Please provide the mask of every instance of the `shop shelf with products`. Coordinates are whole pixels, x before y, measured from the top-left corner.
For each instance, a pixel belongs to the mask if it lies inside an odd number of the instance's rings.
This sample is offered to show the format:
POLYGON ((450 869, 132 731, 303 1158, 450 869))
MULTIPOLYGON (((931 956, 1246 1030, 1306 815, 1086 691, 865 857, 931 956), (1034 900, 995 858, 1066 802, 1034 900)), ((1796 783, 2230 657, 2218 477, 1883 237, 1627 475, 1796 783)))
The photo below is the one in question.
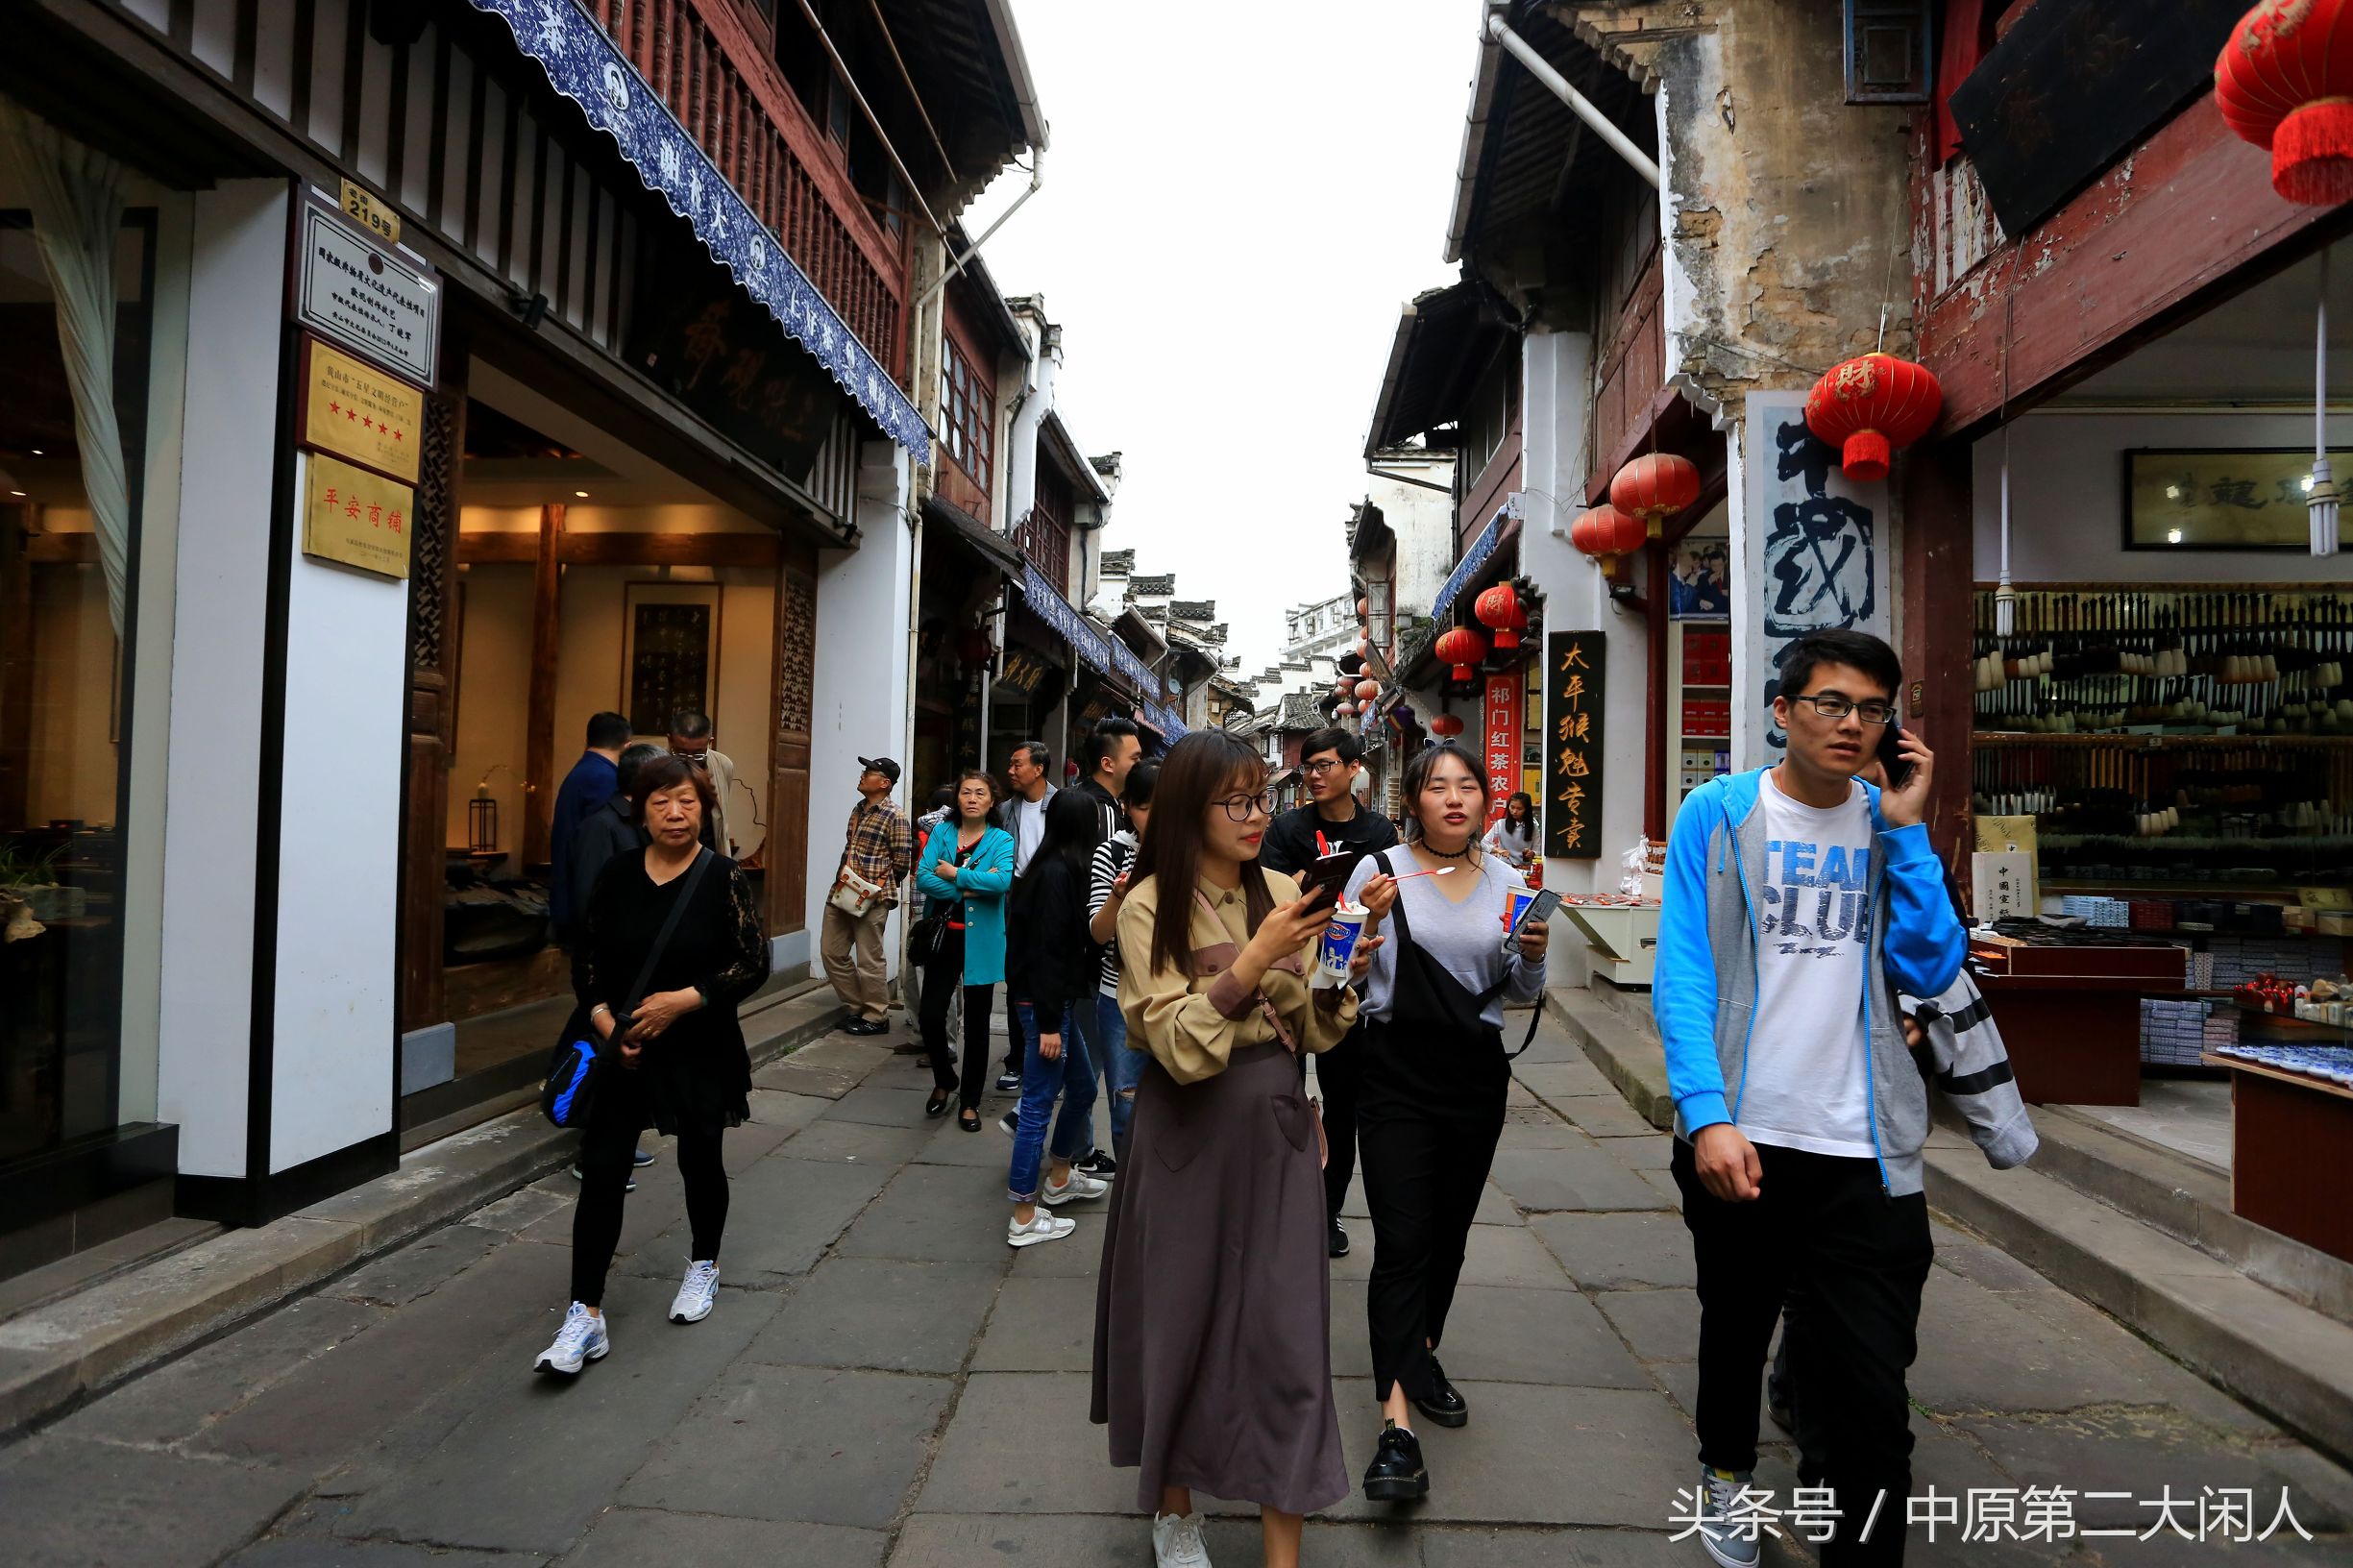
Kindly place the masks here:
POLYGON ((1728 620, 1719 618, 1682 618, 1671 623, 1668 640, 1668 732, 1665 776, 1665 819, 1671 822, 1684 796, 1701 784, 1730 771, 1731 637, 1728 620))

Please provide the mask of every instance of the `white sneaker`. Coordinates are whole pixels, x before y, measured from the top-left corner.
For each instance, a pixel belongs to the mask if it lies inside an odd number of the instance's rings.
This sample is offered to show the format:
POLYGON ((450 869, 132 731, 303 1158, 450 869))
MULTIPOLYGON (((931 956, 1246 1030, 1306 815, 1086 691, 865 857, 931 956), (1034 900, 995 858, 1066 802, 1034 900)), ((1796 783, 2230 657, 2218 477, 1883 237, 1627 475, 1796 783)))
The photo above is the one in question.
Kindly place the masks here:
POLYGON ((1212 1568, 1202 1535, 1203 1516, 1197 1512, 1189 1515, 1155 1515, 1153 1522, 1153 1539, 1156 1568, 1212 1568))
POLYGON ((1007 1237, 1008 1245, 1017 1248, 1065 1238, 1076 1230, 1075 1220, 1038 1211, 1028 1225, 1009 1219, 1007 1237))
POLYGON ((1042 1188, 1041 1201, 1048 1206, 1057 1206, 1068 1202, 1100 1198, 1110 1190, 1110 1184, 1080 1172, 1074 1168, 1066 1182, 1059 1186, 1048 1180, 1042 1188))
POLYGON ((715 1305, 718 1271, 715 1261, 690 1261, 689 1268, 670 1309, 671 1321, 681 1324, 697 1322, 708 1316, 715 1305))
POLYGON ((582 1304, 574 1301, 551 1345, 536 1360, 534 1370, 570 1376, 578 1374, 586 1361, 601 1359, 609 1353, 610 1343, 602 1317, 593 1313, 582 1304))

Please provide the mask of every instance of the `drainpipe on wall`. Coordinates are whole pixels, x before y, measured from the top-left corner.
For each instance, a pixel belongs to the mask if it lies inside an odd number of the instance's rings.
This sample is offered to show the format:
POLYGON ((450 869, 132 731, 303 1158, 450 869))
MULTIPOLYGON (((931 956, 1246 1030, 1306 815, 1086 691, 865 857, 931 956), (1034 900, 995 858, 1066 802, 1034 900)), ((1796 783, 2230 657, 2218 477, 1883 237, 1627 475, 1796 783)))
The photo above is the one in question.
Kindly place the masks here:
POLYGON ((1489 13, 1486 33, 1518 61, 1655 190, 1661 188, 1662 179, 1658 165, 1518 34, 1511 29, 1500 10, 1489 13))

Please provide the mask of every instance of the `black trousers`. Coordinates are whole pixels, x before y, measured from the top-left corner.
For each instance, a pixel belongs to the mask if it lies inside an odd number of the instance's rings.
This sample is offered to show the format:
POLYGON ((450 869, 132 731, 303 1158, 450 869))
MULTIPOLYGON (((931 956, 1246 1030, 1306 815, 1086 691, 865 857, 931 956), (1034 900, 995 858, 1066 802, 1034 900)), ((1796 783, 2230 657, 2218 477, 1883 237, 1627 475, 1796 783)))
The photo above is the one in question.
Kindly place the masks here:
POLYGON ((1702 1314, 1698 1420, 1701 1463, 1741 1473, 1755 1467, 1760 1405, 1759 1371, 1793 1284, 1801 1306, 1785 1323, 1802 1482, 1832 1487, 1840 1516, 1835 1536, 1820 1552, 1825 1568, 1901 1562, 1912 1447, 1905 1374, 1917 1352, 1917 1324, 1932 1250, 1924 1193, 1889 1198, 1872 1160, 1834 1157, 1760 1144, 1761 1197, 1744 1204, 1718 1200, 1698 1181, 1691 1146, 1678 1139, 1671 1162, 1694 1246, 1702 1314), (1879 1516, 1862 1540, 1875 1502, 1879 1516))
POLYGON ((938 955, 924 967, 919 1016, 920 1032, 938 1090, 960 1090, 959 1103, 965 1109, 977 1108, 988 1073, 989 1028, 994 994, 994 985, 963 986, 963 933, 951 932, 938 955), (963 1073, 958 1074, 954 1051, 947 1037, 947 1017, 950 1002, 960 988, 964 998, 963 1073))
MULTIPOLYGON (((601 1307, 604 1283, 621 1234, 624 1203, 639 1134, 652 1122, 645 1071, 613 1067, 601 1076, 580 1149, 581 1188, 573 1226, 572 1295, 589 1307, 601 1307)), ((717 1259, 729 1204, 728 1179, 721 1160, 721 1128, 679 1125, 674 1156, 684 1186, 695 1261, 717 1259)))
POLYGON ((1358 1131, 1358 1111, 1363 1061, 1363 1027, 1360 1023, 1337 1045, 1314 1058, 1316 1079, 1323 1098, 1322 1120, 1328 1146, 1328 1157, 1324 1174, 1327 1212, 1335 1217, 1338 1215, 1355 1170, 1358 1131))
POLYGON ((1375 1248, 1368 1291, 1368 1321, 1376 1397, 1385 1399, 1393 1383, 1412 1398, 1430 1400, 1438 1391, 1431 1361, 1444 1330, 1462 1267, 1467 1240, 1505 1121, 1507 1073, 1486 1073, 1468 1092, 1435 1094, 1414 1069, 1434 1047, 1428 1041, 1403 1041, 1367 1034, 1355 1117, 1375 1248))

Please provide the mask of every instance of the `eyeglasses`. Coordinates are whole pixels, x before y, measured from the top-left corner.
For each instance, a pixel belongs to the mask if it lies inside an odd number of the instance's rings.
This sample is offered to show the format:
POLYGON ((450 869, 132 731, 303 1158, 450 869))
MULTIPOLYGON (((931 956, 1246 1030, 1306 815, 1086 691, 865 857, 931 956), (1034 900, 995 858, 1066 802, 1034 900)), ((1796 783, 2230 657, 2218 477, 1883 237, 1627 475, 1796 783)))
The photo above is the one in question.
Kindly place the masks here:
POLYGON ((1306 775, 1319 777, 1346 765, 1336 758, 1303 764, 1301 771, 1306 775))
POLYGON ((1853 714, 1869 725, 1884 725, 1895 718, 1897 710, 1893 703, 1879 700, 1866 700, 1859 703, 1834 693, 1793 697, 1789 700, 1809 703, 1822 718, 1838 720, 1853 714))
POLYGON ((1276 809, 1278 800, 1276 792, 1272 789, 1267 789, 1252 794, 1243 794, 1232 796, 1217 802, 1224 810, 1231 821, 1247 822, 1256 811, 1271 816, 1276 809))

